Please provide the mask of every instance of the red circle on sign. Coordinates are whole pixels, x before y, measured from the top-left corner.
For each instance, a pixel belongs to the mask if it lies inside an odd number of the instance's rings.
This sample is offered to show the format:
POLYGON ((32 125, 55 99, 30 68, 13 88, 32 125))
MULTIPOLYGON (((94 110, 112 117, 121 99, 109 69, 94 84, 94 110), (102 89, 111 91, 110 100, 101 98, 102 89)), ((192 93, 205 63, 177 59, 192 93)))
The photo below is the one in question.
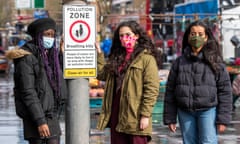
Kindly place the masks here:
POLYGON ((76 21, 70 26, 70 32, 69 30, 70 36, 74 41, 81 43, 87 40, 90 36, 90 28, 88 24, 84 21, 80 20, 76 21), (80 40, 77 39, 73 36, 72 31, 74 25, 78 23, 80 23, 84 24, 87 28, 87 32, 88 32, 85 38, 84 38, 80 40))

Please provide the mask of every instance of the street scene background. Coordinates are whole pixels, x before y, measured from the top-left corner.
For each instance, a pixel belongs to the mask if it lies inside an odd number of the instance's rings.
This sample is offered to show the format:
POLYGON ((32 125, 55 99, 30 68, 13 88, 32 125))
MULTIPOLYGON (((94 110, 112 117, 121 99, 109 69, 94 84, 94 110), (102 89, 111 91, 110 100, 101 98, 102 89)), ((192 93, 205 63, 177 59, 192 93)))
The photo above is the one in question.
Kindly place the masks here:
MULTIPOLYGON (((0 144, 27 144, 23 137, 23 127, 21 119, 16 116, 14 102, 13 90, 13 86, 14 86, 11 74, 7 75, 4 73, 0 73, 0 144)), ((169 132, 168 128, 162 124, 162 113, 158 112, 163 108, 157 106, 158 108, 154 114, 153 112, 153 139, 149 144, 182 144, 181 134, 178 126, 177 128, 177 132, 173 133, 169 132)), ((236 108, 232 114, 233 118, 230 125, 224 133, 219 135, 219 144, 240 144, 240 102, 237 101, 235 104, 236 108)), ((110 144, 110 137, 109 128, 104 131, 97 131, 96 126, 97 120, 100 108, 90 108, 90 144, 110 144)), ((65 144, 65 125, 64 114, 63 112, 60 118, 61 130, 62 128, 61 144, 65 144)), ((162 102, 161 97, 156 105, 162 106, 162 102)))
MULTIPOLYGON (((223 56, 232 81, 240 71, 240 0, 85 0, 86 4, 96 6, 96 33, 97 41, 101 42, 101 48, 107 57, 110 51, 112 34, 119 22, 127 20, 135 20, 140 23, 147 33, 152 39, 156 47, 162 55, 163 59, 163 66, 161 72, 170 68, 171 64, 181 53, 181 47, 182 37, 186 28, 190 22, 200 19, 207 23, 222 47, 223 56)), ((73 0, 0 0, 0 94, 0 144, 27 144, 23 137, 23 127, 21 119, 17 117, 15 111, 13 89, 14 85, 13 80, 13 64, 4 57, 5 52, 16 47, 21 47, 22 44, 31 39, 26 33, 27 28, 29 23, 36 19, 47 17, 53 18, 57 24, 57 46, 63 34, 63 5, 73 0)), ((96 125, 101 106, 101 96, 103 96, 104 89, 98 86, 94 85, 90 87, 89 96, 90 106, 90 144, 110 144, 110 134, 108 128, 104 131, 97 131, 96 125), (97 93, 95 87, 99 88, 97 93)), ((177 133, 170 133, 167 126, 163 125, 162 120, 163 101, 164 89, 159 93, 159 99, 155 105, 153 113, 153 138, 150 144, 182 144, 180 129, 177 126, 177 133)), ((238 99, 233 105, 235 108, 232 114, 233 118, 230 125, 227 128, 226 132, 219 134, 219 144, 240 144, 240 100, 238 99)), ((61 144, 65 144, 66 135, 65 125, 66 127, 64 111, 60 117, 60 122, 62 131, 61 144)), ((159 82, 163 88, 166 83, 166 74, 159 82)))

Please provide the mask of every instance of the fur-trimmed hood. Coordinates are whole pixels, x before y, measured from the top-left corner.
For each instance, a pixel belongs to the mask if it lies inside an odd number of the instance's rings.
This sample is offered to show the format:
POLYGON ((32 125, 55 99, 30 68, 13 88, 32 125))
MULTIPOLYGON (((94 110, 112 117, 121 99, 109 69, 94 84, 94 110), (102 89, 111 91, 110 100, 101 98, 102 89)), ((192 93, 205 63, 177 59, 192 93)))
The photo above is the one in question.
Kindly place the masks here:
POLYGON ((9 59, 11 60, 23 57, 27 55, 30 55, 31 53, 25 50, 18 47, 15 48, 11 50, 6 51, 5 56, 9 59))

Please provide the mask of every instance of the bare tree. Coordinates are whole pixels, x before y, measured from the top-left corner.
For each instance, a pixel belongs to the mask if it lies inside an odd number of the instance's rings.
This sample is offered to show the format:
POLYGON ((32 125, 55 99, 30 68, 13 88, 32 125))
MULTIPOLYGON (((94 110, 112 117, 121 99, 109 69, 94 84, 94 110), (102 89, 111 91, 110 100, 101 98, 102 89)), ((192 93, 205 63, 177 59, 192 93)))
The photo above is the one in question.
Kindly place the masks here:
POLYGON ((105 34, 102 33, 104 33, 104 29, 103 29, 108 23, 108 19, 109 17, 107 16, 111 14, 112 6, 112 1, 114 0, 97 0, 96 3, 97 1, 96 5, 97 4, 97 30, 101 37, 105 34))
POLYGON ((12 13, 14 1, 12 0, 0 0, 0 4, 1 2, 0 7, 0 27, 5 27, 5 25, 7 22, 11 22, 13 17, 12 13))

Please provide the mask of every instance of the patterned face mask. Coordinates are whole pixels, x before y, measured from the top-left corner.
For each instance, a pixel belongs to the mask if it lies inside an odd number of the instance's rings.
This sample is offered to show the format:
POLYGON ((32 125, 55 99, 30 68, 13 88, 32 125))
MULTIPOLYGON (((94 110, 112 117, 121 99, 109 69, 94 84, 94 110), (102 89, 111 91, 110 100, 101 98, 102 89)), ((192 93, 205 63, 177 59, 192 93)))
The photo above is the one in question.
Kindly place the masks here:
POLYGON ((55 40, 54 38, 50 37, 43 36, 43 44, 44 48, 48 49, 52 48, 55 40))
POLYGON ((190 45, 196 49, 197 49, 203 46, 205 42, 203 37, 201 36, 193 36, 189 38, 189 41, 190 45))
POLYGON ((131 52, 135 49, 134 48, 137 38, 134 36, 130 36, 126 35, 121 37, 120 36, 120 40, 123 47, 125 47, 125 48, 127 52, 131 52))

